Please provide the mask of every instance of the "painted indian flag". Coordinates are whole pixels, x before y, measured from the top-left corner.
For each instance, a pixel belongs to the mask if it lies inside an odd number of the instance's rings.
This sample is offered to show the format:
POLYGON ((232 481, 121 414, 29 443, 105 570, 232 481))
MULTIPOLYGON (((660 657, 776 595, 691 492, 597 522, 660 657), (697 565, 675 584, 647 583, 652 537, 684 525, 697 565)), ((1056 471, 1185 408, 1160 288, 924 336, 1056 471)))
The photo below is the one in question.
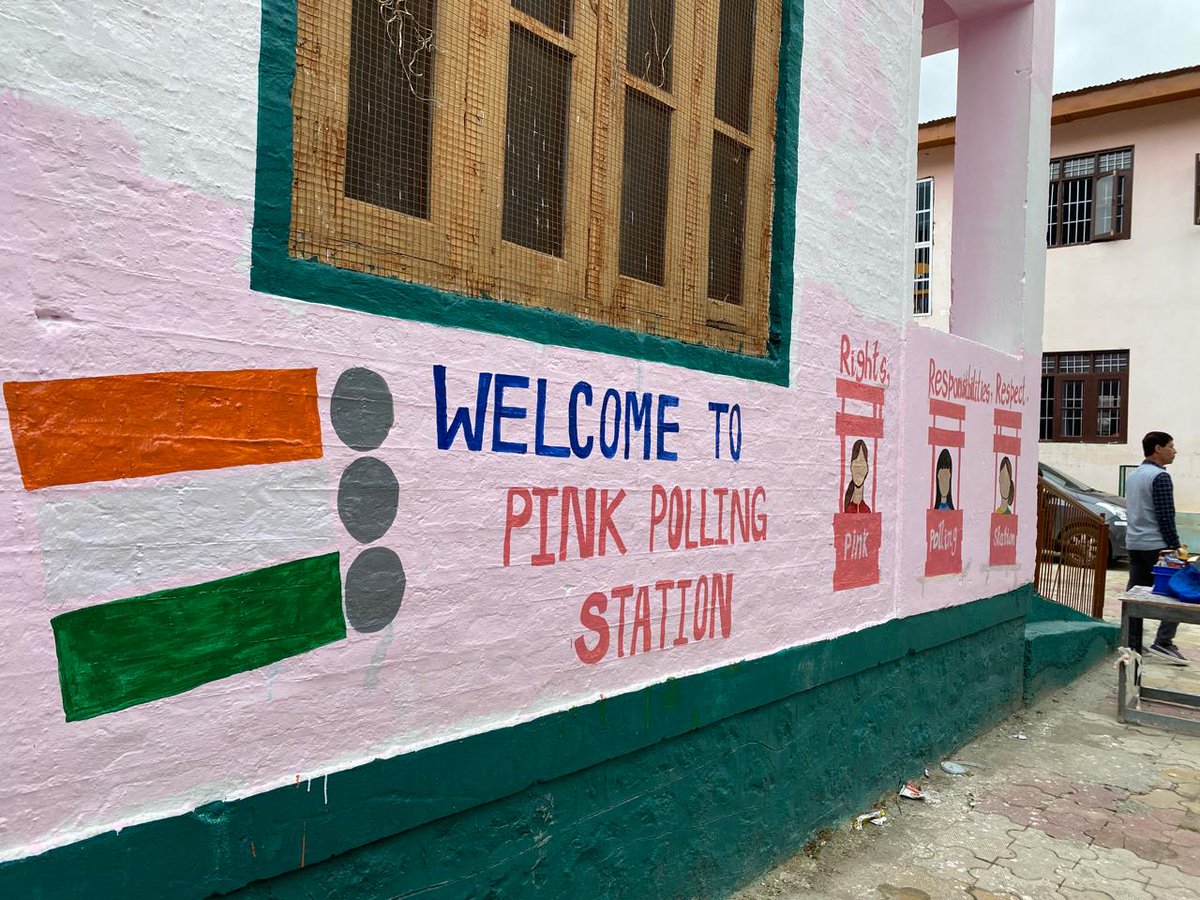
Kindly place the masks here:
POLYGON ((25 490, 38 493, 47 600, 72 608, 52 618, 64 712, 68 720, 85 719, 189 690, 202 684, 282 660, 346 637, 339 555, 328 551, 333 542, 325 468, 312 462, 323 456, 315 369, 167 372, 3 384, 15 449, 25 490), (181 484, 172 474, 205 472, 181 484), (100 482, 120 482, 105 490, 94 490, 100 482))

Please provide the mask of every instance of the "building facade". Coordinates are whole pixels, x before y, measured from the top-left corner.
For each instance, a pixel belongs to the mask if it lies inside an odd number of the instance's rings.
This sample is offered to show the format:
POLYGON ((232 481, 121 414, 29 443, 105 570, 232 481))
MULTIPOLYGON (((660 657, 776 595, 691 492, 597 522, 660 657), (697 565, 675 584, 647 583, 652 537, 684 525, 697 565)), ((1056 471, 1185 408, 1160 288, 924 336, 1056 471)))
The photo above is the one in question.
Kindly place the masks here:
POLYGON ((16 0, 0 27, 0 267, 0 573, 8 602, 0 626, 0 754, 9 768, 0 832, 0 897, 657 896, 721 894, 801 846, 808 837, 1008 712, 1023 696, 1023 631, 1030 600, 1043 247, 1033 199, 1044 195, 1050 82, 1053 2, 945 0, 918 12, 892 0, 759 4, 558 4, 368 0, 219 1, 157 9, 100 0, 81 23, 44 4, 16 0), (1004 109, 962 121, 960 167, 990 174, 960 201, 991 213, 955 234, 967 292, 950 335, 913 325, 908 307, 917 78, 923 45, 961 45, 967 97, 1005 97, 1004 109))
MULTIPOLYGON (((1040 459, 1092 485, 1115 493, 1122 483, 1122 467, 1139 463, 1141 435, 1152 429, 1171 432, 1180 451, 1172 470, 1179 510, 1200 513, 1200 430, 1179 401, 1200 374, 1189 336, 1200 270, 1200 66, 1056 95, 1053 108, 1047 217, 1046 306, 1039 434, 1040 459)), ((918 198, 932 194, 932 236, 917 235, 918 277, 913 310, 926 325, 946 329, 951 313, 949 247, 953 226, 954 171, 953 120, 922 124, 918 168, 918 198)))

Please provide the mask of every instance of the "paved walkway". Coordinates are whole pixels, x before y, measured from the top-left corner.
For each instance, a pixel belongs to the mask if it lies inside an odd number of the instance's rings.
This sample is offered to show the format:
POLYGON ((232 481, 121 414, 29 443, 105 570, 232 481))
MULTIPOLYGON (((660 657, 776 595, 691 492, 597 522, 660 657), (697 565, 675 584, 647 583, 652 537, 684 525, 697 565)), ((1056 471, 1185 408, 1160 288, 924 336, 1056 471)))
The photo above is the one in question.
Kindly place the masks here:
MULTIPOLYGON (((737 900, 788 898, 878 900, 976 900, 1064 898, 1076 900, 1194 900, 1200 897, 1200 739, 1115 722, 1116 674, 1109 659, 1066 688, 1018 714, 954 754, 954 758, 980 764, 971 776, 949 776, 934 765, 928 778, 917 779, 931 797, 923 803, 890 796, 884 799, 888 821, 883 827, 867 824, 858 832, 846 826, 821 836, 811 847, 735 894, 737 900)), ((1148 662, 1142 682, 1200 691, 1200 628, 1182 627, 1176 642, 1195 663, 1186 669, 1148 662)), ((1123 590, 1126 572, 1110 572, 1110 594, 1123 590)))

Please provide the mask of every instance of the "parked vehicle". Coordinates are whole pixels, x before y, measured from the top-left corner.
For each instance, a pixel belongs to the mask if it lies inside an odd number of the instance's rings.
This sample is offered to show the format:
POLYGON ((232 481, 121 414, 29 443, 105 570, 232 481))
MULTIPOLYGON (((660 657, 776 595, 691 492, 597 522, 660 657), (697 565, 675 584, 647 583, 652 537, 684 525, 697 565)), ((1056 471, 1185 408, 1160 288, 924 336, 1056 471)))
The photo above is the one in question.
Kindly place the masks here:
POLYGON ((1038 465, 1039 476, 1056 488, 1105 518, 1108 527, 1109 545, 1109 562, 1129 559, 1126 544, 1127 519, 1125 498, 1094 488, 1040 461, 1038 465))

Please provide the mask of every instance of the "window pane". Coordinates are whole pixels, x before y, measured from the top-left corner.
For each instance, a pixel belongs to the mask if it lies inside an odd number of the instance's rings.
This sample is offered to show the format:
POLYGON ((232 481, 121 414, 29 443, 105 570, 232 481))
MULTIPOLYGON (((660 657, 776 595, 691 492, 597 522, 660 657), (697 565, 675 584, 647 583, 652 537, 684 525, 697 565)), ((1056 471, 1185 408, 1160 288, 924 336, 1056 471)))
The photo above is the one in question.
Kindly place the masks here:
POLYGON ((627 30, 627 72, 653 85, 669 91, 672 85, 672 58, 674 11, 674 0, 630 0, 627 30))
POLYGON ((433 110, 434 0, 354 0, 352 7, 344 193, 347 197, 421 218, 428 218, 431 119, 433 110))
POLYGON ((930 313, 930 246, 916 247, 915 254, 914 277, 914 315, 925 315, 930 313))
POLYGON ((718 27, 715 108, 716 117, 747 134, 750 129, 751 92, 754 40, 755 0, 721 0, 718 27))
POLYGON ((1055 160, 1050 162, 1050 169, 1049 176, 1051 181, 1059 179, 1061 172, 1061 160, 1055 160))
POLYGON ((1128 169, 1131 168, 1132 158, 1132 149, 1124 149, 1126 150, 1114 151, 1101 154, 1099 158, 1099 170, 1102 172, 1110 172, 1114 170, 1128 169))
MULTIPOLYGON (((1053 440, 1054 410, 1054 378, 1043 376, 1041 380, 1041 389, 1039 435, 1040 440, 1053 440)), ((1042 369, 1045 371, 1045 364, 1042 369)))
POLYGON ((1083 381, 1063 381, 1062 386, 1061 409, 1061 427, 1060 436, 1065 438, 1078 437, 1082 436, 1083 381))
POLYGON ((1063 160, 1063 178, 1070 178, 1085 175, 1091 175, 1095 170, 1095 156, 1085 156, 1063 160))
POLYGON ((1090 371, 1090 354, 1062 354, 1059 356, 1060 364, 1060 371, 1067 373, 1082 373, 1090 371))
POLYGON ((1092 195, 1093 182, 1091 178, 1079 178, 1062 183, 1063 197, 1061 218, 1062 222, 1061 226, 1062 230, 1061 245, 1085 243, 1091 240, 1092 195))
POLYGON ((565 35, 571 35, 571 0, 512 0, 512 6, 553 29, 565 35))
POLYGON ((511 24, 504 170, 502 239, 551 255, 562 256, 568 113, 571 61, 569 54, 518 26, 511 24))
POLYGON ((932 180, 927 179, 917 182, 916 223, 915 241, 919 244, 930 242, 932 229, 932 180))
POLYGON ((1126 371, 1128 368, 1128 351, 1111 351, 1095 354, 1095 370, 1098 372, 1111 372, 1126 371))
POLYGON ((1097 411, 1097 426, 1096 433, 1097 437, 1105 437, 1116 436, 1120 434, 1121 401, 1121 381, 1103 379, 1098 382, 1097 411))
POLYGON ((1042 361, 1042 374, 1051 374, 1056 371, 1057 359, 1053 354, 1043 354, 1042 361))
POLYGON ((1096 236, 1108 236, 1114 233, 1116 215, 1114 197, 1116 175, 1109 175, 1098 177, 1095 181, 1095 201, 1096 205, 1095 232, 1096 236))
POLYGON ((664 256, 669 178, 670 132, 670 110, 635 90, 627 88, 625 102, 625 121, 620 231, 620 274, 660 285, 664 283, 664 256))
POLYGON ((1052 181, 1049 186, 1047 240, 1047 246, 1055 246, 1059 244, 1060 240, 1058 227, 1059 213, 1058 207, 1060 183, 1052 181))
POLYGON ((746 185, 749 150, 720 134, 715 134, 713 143, 712 174, 710 201, 709 260, 708 298, 738 304, 742 303, 742 279, 746 185))

